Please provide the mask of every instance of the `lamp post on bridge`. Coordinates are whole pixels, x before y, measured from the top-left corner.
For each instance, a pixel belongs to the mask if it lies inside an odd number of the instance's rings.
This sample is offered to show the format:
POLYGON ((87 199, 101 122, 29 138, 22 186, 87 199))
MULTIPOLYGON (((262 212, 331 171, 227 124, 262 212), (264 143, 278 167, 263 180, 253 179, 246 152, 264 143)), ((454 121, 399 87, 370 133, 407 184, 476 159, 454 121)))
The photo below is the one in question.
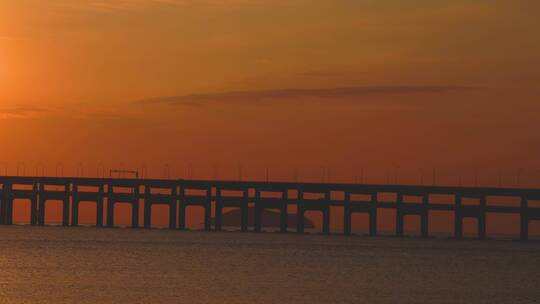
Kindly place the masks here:
POLYGON ((83 177, 84 175, 84 167, 82 162, 78 162, 80 163, 77 163, 76 168, 76 176, 79 177, 83 177))
POLYGON ((55 169, 56 177, 58 177, 63 176, 63 170, 64 168, 63 163, 59 162, 56 165, 55 169))
POLYGON ((105 167, 102 162, 99 162, 97 165, 97 177, 99 177, 104 178, 105 176, 105 167))
POLYGON ((22 168, 22 176, 26 175, 25 174, 26 166, 24 162, 17 162, 16 170, 17 174, 18 177, 20 173, 20 169, 22 168))

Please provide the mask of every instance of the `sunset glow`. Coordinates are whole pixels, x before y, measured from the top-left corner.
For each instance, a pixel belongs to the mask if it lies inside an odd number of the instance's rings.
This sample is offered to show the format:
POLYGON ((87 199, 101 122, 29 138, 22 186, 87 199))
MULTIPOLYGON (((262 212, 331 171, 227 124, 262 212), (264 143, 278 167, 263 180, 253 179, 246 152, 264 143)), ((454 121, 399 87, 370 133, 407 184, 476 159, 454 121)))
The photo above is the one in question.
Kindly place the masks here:
POLYGON ((310 303, 534 303, 540 298, 540 0, 0 0, 0 304, 7 303, 206 303, 310 303))
POLYGON ((97 175, 100 167, 146 169, 148 176, 236 179, 241 166, 244 179, 263 179, 268 169, 272 179, 355 181, 361 173, 366 182, 383 182, 396 179, 401 183, 437 182, 444 184, 468 183, 516 185, 540 185, 539 138, 535 128, 539 109, 540 58, 539 19, 530 12, 539 8, 536 1, 408 1, 336 1, 314 0, 274 1, 199 0, 187 1, 118 0, 104 1, 74 0, 0 0, 0 141, 10 144, 3 152, 3 168, 16 175, 17 164, 24 163, 26 175, 41 172, 54 176, 60 163, 65 175, 76 175, 80 166, 84 175, 97 175))

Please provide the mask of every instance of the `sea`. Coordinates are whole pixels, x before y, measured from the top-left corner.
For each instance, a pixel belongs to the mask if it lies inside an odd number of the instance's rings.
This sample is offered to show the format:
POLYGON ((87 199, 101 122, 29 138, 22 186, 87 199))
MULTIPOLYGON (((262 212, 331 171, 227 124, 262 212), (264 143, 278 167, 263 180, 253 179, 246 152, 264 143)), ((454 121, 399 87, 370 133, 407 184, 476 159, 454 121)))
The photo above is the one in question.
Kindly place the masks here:
POLYGON ((380 237, 305 234, 264 232, 260 233, 185 231, 175 231, 164 229, 99 228, 87 227, 40 227, 15 225, 17 226, 0 226, 0 303, 311 303, 540 303, 540 241, 523 242, 508 240, 453 240, 448 238, 380 237))

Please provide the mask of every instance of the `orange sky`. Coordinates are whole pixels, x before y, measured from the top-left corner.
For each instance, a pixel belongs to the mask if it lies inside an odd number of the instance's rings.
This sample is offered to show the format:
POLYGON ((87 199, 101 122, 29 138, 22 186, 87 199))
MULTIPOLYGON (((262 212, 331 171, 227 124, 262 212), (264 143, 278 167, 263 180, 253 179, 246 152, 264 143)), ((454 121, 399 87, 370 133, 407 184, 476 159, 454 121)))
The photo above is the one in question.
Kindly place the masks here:
MULTIPOLYGON (((433 183, 444 184, 467 184, 540 187, 540 136, 537 130, 540 107, 540 6, 537 0, 490 1, 452 0, 357 0, 353 1, 321 0, 0 0, 0 174, 55 174, 95 176, 101 163, 104 168, 146 169, 146 176, 237 179, 241 173, 243 179, 263 179, 268 167, 270 179, 311 181, 433 183)), ((488 220, 488 232, 517 232, 516 217, 507 222, 488 220)), ((436 230, 450 230, 451 220, 441 218, 434 221, 436 230)), ((28 206, 16 204, 16 220, 26 220, 28 206)), ((82 207, 82 222, 92 222, 93 207, 82 207)), ((53 202, 51 217, 47 221, 59 221, 60 206, 53 202)), ((160 224, 166 223, 166 209, 153 213, 160 224)), ((388 216, 381 229, 392 230, 393 220, 388 216)), ((339 212, 333 214, 334 229, 341 224, 339 212)), ((126 223, 129 215, 126 209, 117 213, 126 223)), ((201 221, 191 216, 190 225, 201 221)))
POLYGON ((95 175, 100 162, 106 167, 139 169, 145 164, 148 175, 156 177, 186 177, 190 165, 193 177, 236 178, 241 164, 243 178, 263 178, 268 166, 271 179, 284 179, 352 181, 363 169, 365 182, 384 182, 398 174, 398 183, 417 183, 432 180, 434 167, 438 183, 457 183, 461 174, 464 183, 473 183, 475 171, 481 184, 497 184, 499 171, 504 185, 516 184, 519 167, 522 185, 540 185, 540 138, 536 130, 540 105, 540 36, 536 33, 540 25, 538 0, 498 1, 414 1, 241 0, 0 0, 0 139, 2 143, 0 170, 15 175, 18 162, 26 167, 25 174, 55 174, 56 164, 62 163, 64 175, 74 175, 81 165, 85 175, 95 175))

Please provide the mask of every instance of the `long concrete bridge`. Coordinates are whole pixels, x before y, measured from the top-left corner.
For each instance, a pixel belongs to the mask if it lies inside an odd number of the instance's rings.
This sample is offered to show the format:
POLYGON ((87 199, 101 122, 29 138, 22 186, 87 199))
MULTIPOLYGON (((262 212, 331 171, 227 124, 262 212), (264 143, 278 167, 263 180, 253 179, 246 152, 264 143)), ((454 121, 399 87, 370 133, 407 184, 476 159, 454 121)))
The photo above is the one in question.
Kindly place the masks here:
POLYGON ((186 229, 186 207, 198 206, 204 209, 204 230, 221 230, 223 208, 239 208, 241 212, 241 231, 248 231, 248 208, 253 207, 255 211, 254 225, 251 230, 258 232, 263 229, 261 216, 264 209, 274 209, 280 212, 280 231, 284 233, 289 231, 287 220, 290 205, 296 205, 297 227, 292 227, 299 233, 304 233, 304 212, 309 211, 319 211, 323 217, 322 233, 330 234, 331 207, 338 206, 344 209, 344 234, 351 235, 352 213, 363 213, 369 216, 369 236, 377 235, 377 211, 381 209, 395 209, 395 234, 403 237, 405 216, 416 216, 420 217, 421 237, 429 237, 428 223, 431 211, 451 212, 454 216, 454 236, 459 239, 463 237, 463 219, 474 218, 478 224, 478 238, 486 239, 486 215, 490 213, 515 214, 520 218, 520 240, 528 240, 529 221, 540 220, 540 189, 393 185, 277 182, 187 180, 95 178, 30 177, 0 176, 0 224, 8 225, 13 224, 13 208, 15 200, 30 200, 29 224, 34 225, 44 225, 47 202, 60 200, 63 204, 62 225, 67 226, 78 226, 80 202, 92 202, 96 204, 96 227, 114 227, 115 205, 122 203, 131 205, 132 227, 141 227, 139 220, 139 208, 144 208, 142 226, 150 229, 152 205, 161 204, 169 207, 169 229, 186 229), (437 197, 445 197, 445 202, 436 201, 437 197), (211 219, 213 210, 215 215, 214 228, 211 219), (497 199, 497 203, 490 202, 497 199))

